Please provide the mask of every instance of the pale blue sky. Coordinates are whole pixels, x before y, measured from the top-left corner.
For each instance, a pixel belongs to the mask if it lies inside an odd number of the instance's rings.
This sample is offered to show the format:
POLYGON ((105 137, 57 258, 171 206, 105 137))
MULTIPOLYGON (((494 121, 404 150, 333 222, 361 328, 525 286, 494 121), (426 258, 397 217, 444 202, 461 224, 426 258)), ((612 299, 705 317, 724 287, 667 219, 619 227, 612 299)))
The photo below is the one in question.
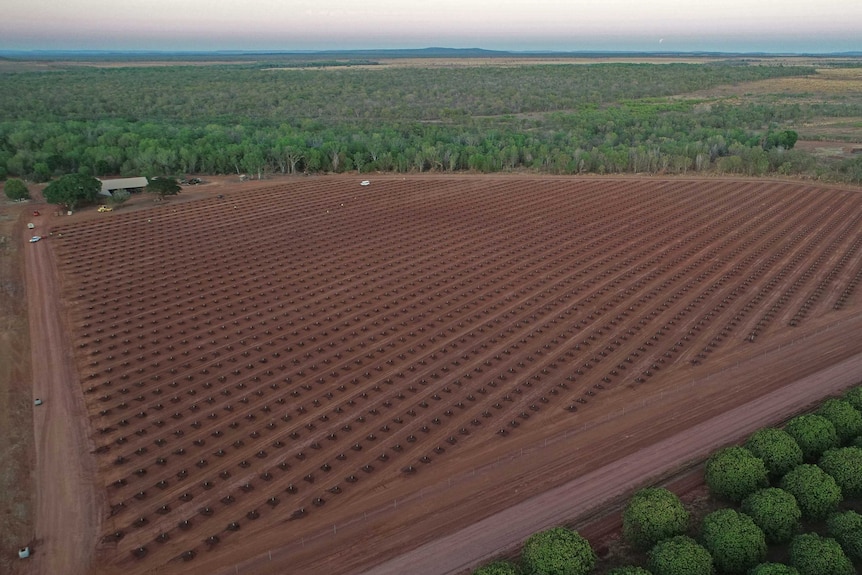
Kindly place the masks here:
POLYGON ((707 2, 688 0, 606 0, 587 2, 556 0, 304 0, 5 0, 0 21, 0 50, 36 49, 199 50, 287 50, 448 47, 472 47, 509 50, 620 50, 818 52, 862 50, 862 0, 727 0, 707 2))

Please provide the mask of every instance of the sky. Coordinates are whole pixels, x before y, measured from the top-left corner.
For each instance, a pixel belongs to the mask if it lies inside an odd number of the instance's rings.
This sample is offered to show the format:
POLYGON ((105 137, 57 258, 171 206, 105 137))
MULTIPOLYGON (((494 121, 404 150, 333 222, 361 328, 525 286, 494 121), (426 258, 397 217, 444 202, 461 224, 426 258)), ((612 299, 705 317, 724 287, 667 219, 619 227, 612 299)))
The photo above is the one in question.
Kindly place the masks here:
POLYGON ((160 51, 267 50, 275 51, 444 47, 523 51, 650 51, 797 52, 814 53, 862 50, 862 0, 589 0, 315 0, 4 0, 0 25, 0 50, 156 50, 160 51))

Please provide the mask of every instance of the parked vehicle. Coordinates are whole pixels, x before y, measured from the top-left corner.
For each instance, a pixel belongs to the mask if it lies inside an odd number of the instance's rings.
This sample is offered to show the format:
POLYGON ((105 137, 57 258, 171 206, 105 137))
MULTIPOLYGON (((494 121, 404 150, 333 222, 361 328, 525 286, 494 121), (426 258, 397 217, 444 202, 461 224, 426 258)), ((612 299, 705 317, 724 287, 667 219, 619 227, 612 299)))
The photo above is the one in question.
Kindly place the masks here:
POLYGON ((113 208, 105 205, 100 205, 97 211, 101 213, 106 212, 110 212, 114 209, 113 208))
POLYGON ((29 242, 32 243, 34 243, 39 241, 43 238, 42 237, 37 235, 30 238, 29 242))

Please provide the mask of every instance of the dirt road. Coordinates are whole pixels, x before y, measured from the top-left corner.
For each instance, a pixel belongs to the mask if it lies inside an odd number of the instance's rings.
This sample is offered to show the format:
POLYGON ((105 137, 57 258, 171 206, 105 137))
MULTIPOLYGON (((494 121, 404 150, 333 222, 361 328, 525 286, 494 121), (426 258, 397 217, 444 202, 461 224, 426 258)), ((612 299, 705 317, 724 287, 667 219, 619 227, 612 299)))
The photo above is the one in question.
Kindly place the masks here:
MULTIPOLYGON (((90 572, 93 544, 98 538, 100 522, 99 510, 103 508, 94 481, 93 457, 79 450, 90 443, 86 433, 87 418, 81 398, 73 361, 70 355, 71 345, 65 327, 49 237, 26 246, 26 287, 29 304, 28 313, 31 337, 33 388, 34 399, 41 398, 44 403, 36 407, 33 420, 36 451, 36 466, 34 491, 36 495, 35 537, 32 560, 28 572, 37 575, 84 575, 90 572)), ((45 214, 50 211, 46 207, 35 206, 45 214)), ((48 215, 41 222, 47 227, 48 215)))
POLYGON ((593 512, 604 503, 624 494, 656 477, 675 470, 682 462, 706 458, 715 446, 734 442, 764 426, 764 422, 775 418, 776 414, 791 413, 829 393, 835 393, 857 381, 862 370, 862 356, 857 356, 757 399, 741 407, 720 415, 585 475, 564 485, 523 502, 447 536, 429 543, 366 571, 364 575, 389 575, 408 572, 418 575, 452 575, 468 572, 502 553, 515 550, 532 534, 593 512))

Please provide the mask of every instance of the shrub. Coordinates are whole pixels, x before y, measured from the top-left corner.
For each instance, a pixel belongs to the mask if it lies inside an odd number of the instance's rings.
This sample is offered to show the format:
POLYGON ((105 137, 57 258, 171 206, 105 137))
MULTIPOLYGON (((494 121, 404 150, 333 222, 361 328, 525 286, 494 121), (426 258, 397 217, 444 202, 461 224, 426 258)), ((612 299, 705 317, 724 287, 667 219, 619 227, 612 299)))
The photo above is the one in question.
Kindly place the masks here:
POLYGON ((632 497, 625 509, 623 516, 623 536, 629 543, 638 548, 645 550, 650 548, 660 541, 686 532, 689 522, 689 514, 685 509, 678 497, 667 489, 661 488, 647 488, 639 491, 632 497))
POLYGON ((823 454, 819 462, 818 466, 831 476, 841 489, 844 498, 857 498, 862 497, 862 447, 846 447, 829 450, 823 454))
POLYGON ((856 437, 862 434, 862 412, 858 411, 848 400, 832 398, 825 400, 816 413, 826 418, 834 425, 840 444, 845 445, 849 443, 856 437))
POLYGON ((791 419, 784 429, 794 438, 801 448, 806 461, 814 461, 827 450, 839 446, 838 436, 834 426, 831 421, 820 415, 812 414, 804 414, 791 419))
POLYGON ((533 575, 585 575, 591 571, 595 565, 596 556, 588 542, 576 532, 566 528, 558 527, 534 534, 525 543, 522 552, 522 561, 527 571, 533 575))
POLYGON ((748 575, 799 575, 799 571, 795 568, 781 563, 763 563, 751 569, 748 573, 748 575))
POLYGON ((763 530, 767 543, 787 543, 797 533, 802 515, 795 497, 786 491, 778 488, 767 488, 756 492, 745 499, 742 504, 742 511, 749 516, 763 530))
POLYGON ((835 511, 842 498, 841 491, 834 479, 824 471, 815 465, 804 464, 795 468, 785 475, 780 487, 795 497, 804 518, 811 519, 824 519, 831 513, 835 511))
POLYGON ((473 575, 519 575, 520 571, 515 565, 507 561, 503 561, 501 560, 482 567, 473 572, 473 575))
POLYGON ((719 571, 730 573, 742 573, 766 559, 767 545, 764 533, 750 517, 733 509, 721 509, 707 515, 702 521, 702 539, 705 547, 712 556, 715 566, 719 571))
POLYGON ((14 201, 30 198, 29 191, 26 185, 21 180, 15 179, 8 179, 4 185, 4 192, 7 198, 14 201))
POLYGON ((841 513, 837 513, 830 515, 827 521, 827 528, 829 535, 835 539, 841 546, 845 553, 851 560, 862 561, 862 515, 854 511, 846 511, 841 513))
POLYGON ((763 461, 756 457, 747 449, 732 445, 713 454, 707 462, 705 476, 706 483, 711 493, 717 498, 738 503, 755 491, 769 485, 767 471, 763 461))
POLYGON ((713 558, 705 548, 689 537, 685 536, 677 536, 658 543, 649 553, 649 570, 655 575, 713 575, 713 558))
POLYGON ((835 539, 821 537, 813 532, 795 536, 790 547, 790 562, 798 570, 801 575, 854 575, 855 571, 851 562, 835 539))
POLYGON ((778 479, 795 467, 803 463, 803 452, 793 437, 784 430, 775 428, 762 428, 751 435, 745 444, 746 448, 754 455, 763 461, 772 479, 778 479))

